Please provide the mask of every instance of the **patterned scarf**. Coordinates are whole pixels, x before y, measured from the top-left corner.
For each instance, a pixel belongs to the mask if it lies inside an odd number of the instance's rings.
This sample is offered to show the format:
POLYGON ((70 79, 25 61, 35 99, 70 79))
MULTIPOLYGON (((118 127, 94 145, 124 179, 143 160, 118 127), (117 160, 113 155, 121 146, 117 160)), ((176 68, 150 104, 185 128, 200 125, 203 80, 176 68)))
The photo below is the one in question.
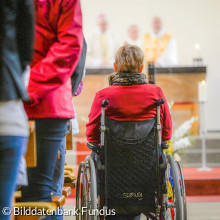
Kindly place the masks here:
POLYGON ((146 75, 143 73, 113 73, 109 76, 108 81, 109 79, 109 85, 118 85, 125 86, 136 85, 147 84, 147 82, 146 75))

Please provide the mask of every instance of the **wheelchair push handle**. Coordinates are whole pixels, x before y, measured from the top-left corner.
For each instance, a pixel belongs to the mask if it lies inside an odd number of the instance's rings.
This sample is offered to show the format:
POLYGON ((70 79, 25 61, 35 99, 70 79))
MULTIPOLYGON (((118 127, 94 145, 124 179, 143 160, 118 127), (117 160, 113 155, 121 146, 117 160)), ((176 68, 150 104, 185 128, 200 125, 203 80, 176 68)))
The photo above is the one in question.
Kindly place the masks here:
POLYGON ((109 103, 110 102, 106 99, 102 101, 102 107, 106 107, 109 103))
POLYGON ((158 139, 158 143, 161 147, 161 132, 162 128, 160 120, 160 111, 161 105, 163 105, 165 101, 163 100, 165 99, 160 99, 156 101, 157 113, 157 118, 156 116, 157 120, 157 129, 158 139))
POLYGON ((102 106, 101 110, 102 108, 101 119, 101 126, 105 126, 105 108, 109 103, 110 102, 106 99, 104 100, 102 100, 102 106))
POLYGON ((104 100, 102 100, 101 120, 101 124, 100 128, 101 134, 101 148, 104 147, 104 140, 106 127, 105 124, 105 108, 109 103, 110 102, 106 99, 104 100))
POLYGON ((165 104, 164 99, 160 99, 156 101, 156 106, 160 106, 164 104, 164 102, 165 104))
MULTIPOLYGON (((165 102, 164 99, 158 99, 155 104, 156 104, 157 110, 157 125, 162 126, 160 124, 160 112, 161 104, 162 106, 165 102)), ((161 126, 160 128, 161 131, 161 126)))

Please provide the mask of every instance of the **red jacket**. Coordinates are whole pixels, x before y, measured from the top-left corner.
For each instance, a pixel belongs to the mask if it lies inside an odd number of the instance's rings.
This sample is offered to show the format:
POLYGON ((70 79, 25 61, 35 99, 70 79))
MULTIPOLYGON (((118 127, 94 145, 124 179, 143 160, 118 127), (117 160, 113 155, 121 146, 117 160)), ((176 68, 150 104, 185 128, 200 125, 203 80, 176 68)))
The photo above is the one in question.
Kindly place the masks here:
MULTIPOLYGON (((147 120, 156 116, 156 110, 155 101, 159 99, 165 99, 164 95, 160 87, 150 84, 143 84, 145 85, 123 86, 112 86, 99 91, 96 95, 92 105, 91 111, 89 115, 89 123, 86 125, 87 127, 86 135, 89 142, 100 142, 100 133, 99 129, 100 125, 101 107, 102 100, 107 99, 109 100, 109 104, 106 108, 106 116, 112 119, 120 121, 140 121, 147 120)), ((172 124, 171 117, 168 105, 165 100, 165 104, 161 108, 161 121, 163 128, 162 133, 162 137, 163 141, 167 141, 171 138, 172 134, 172 124)))
POLYGON ((35 46, 34 58, 31 67, 30 82, 29 80, 28 91, 31 102, 31 104, 25 104, 25 108, 29 118, 74 118, 74 112, 72 98, 71 77, 77 65, 81 52, 83 42, 82 25, 82 18, 80 0, 35 0, 36 14, 36 23, 35 46))

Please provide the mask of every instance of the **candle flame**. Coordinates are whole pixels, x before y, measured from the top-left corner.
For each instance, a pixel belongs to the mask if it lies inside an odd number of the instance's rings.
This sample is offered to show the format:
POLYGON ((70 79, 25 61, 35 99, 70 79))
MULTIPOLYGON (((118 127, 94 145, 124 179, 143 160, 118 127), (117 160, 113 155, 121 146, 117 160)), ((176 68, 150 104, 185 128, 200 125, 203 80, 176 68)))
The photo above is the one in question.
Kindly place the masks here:
POLYGON ((206 83, 206 81, 204 79, 202 82, 202 85, 205 85, 206 83))
POLYGON ((195 45, 195 49, 199 50, 200 48, 200 47, 199 43, 196 43, 195 45))

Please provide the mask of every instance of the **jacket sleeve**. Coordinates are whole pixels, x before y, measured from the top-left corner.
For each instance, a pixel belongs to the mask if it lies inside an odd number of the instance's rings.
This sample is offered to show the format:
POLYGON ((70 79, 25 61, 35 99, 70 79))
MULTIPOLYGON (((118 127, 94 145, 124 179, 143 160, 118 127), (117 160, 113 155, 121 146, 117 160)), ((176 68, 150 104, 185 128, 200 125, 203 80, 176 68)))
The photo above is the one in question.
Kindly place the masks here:
POLYGON ((33 105, 38 103, 42 98, 52 91, 64 84, 70 77, 73 73, 78 63, 80 56, 82 48, 83 43, 82 24, 82 15, 81 11, 80 0, 63 0, 60 11, 61 13, 57 25, 57 41, 50 48, 48 52, 46 57, 32 67, 28 89, 29 94, 31 102, 33 105))
POLYGON ((161 88, 160 89, 160 97, 165 100, 165 102, 163 106, 162 105, 162 110, 161 114, 162 113, 161 117, 162 123, 161 121, 162 125, 162 141, 169 141, 171 139, 172 135, 172 120, 168 104, 164 95, 161 88))
POLYGON ((33 1, 31 0, 18 0, 16 1, 17 5, 17 9, 16 26, 16 34, 17 46, 19 54, 20 60, 23 70, 25 69, 27 65, 29 65, 32 60, 33 53, 34 35, 34 18, 33 1))
POLYGON ((99 127, 100 129, 101 111, 101 100, 98 93, 97 93, 94 99, 89 116, 89 121, 86 126, 86 132, 87 140, 88 142, 99 143, 100 141, 100 132, 99 127))

